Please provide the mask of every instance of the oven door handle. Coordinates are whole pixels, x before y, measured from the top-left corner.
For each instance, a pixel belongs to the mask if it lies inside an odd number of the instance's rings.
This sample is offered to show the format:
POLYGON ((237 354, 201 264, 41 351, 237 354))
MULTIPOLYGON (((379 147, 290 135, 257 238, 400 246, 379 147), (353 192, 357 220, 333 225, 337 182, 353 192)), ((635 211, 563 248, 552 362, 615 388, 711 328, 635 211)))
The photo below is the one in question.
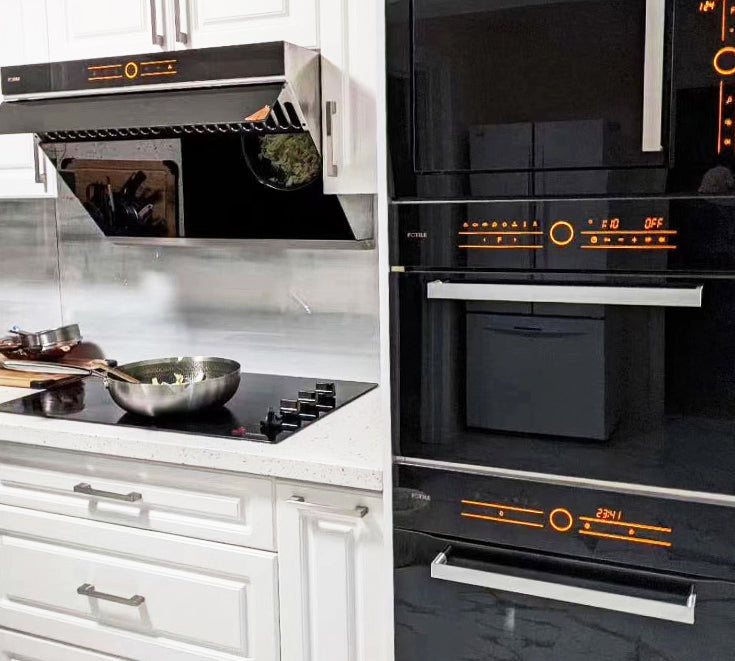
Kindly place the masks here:
MULTIPOLYGON (((607 589, 595 589, 512 574, 512 568, 504 566, 502 572, 485 570, 449 564, 453 548, 449 545, 434 558, 430 568, 432 578, 458 583, 558 601, 578 605, 587 606, 686 624, 694 624, 696 596, 694 584, 690 586, 688 595, 681 598, 679 603, 670 600, 645 598, 619 592, 622 586, 616 585, 606 585, 607 589)), ((602 588, 605 584, 598 581, 602 588)))
POLYGON ((664 76, 665 25, 666 19, 666 0, 646 0, 643 90, 642 131, 642 152, 661 152, 663 148, 662 143, 662 131, 664 76))
POLYGON ((679 307, 689 307, 698 308, 702 306, 702 285, 687 287, 627 287, 567 285, 519 284, 456 282, 437 281, 427 283, 427 298, 443 300, 487 301, 608 305, 679 307))

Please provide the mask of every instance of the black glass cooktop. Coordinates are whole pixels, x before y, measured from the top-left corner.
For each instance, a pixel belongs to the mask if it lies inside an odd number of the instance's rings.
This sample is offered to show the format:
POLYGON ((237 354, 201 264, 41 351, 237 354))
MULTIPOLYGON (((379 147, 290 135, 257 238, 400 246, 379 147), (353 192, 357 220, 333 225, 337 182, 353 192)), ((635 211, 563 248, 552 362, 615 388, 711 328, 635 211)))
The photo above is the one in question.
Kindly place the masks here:
POLYGON ((183 416, 148 418, 128 413, 115 404, 105 388, 102 380, 95 377, 89 377, 1 404, 0 412, 91 422, 96 423, 206 435, 273 443, 281 441, 376 387, 373 383, 313 379, 284 376, 243 373, 239 388, 231 400, 220 408, 183 416))

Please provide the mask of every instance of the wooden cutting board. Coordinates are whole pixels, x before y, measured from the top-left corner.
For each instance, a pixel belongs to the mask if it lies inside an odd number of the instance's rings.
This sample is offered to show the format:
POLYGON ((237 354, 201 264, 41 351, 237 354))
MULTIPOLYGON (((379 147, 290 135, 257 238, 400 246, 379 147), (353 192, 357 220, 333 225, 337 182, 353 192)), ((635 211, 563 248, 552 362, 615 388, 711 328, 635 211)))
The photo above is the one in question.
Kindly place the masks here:
POLYGON ((57 385, 61 382, 71 382, 83 378, 75 375, 52 374, 29 372, 24 372, 2 369, 0 367, 0 386, 4 386, 26 388, 46 388, 52 385, 57 385))

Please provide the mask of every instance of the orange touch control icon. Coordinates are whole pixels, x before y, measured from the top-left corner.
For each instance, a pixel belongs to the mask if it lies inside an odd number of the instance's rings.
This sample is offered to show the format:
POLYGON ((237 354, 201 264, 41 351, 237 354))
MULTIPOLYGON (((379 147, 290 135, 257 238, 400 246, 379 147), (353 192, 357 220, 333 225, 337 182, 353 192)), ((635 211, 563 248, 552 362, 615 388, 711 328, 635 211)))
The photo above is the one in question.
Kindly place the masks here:
POLYGON ((714 56, 713 65, 716 72, 721 75, 726 76, 735 74, 735 47, 731 46, 727 46, 720 49, 714 56))
POLYGON ((573 522, 573 516, 567 509, 561 508, 555 508, 549 515, 549 523, 553 529, 559 532, 567 532, 572 528, 573 522))
POLYGON ((137 63, 131 61, 125 64, 124 70, 124 74, 128 79, 132 79, 136 78, 139 72, 139 68, 137 63))
POLYGON ((566 246, 571 243, 574 237, 574 228, 567 220, 559 220, 553 223, 549 231, 549 235, 553 243, 558 246, 566 246))

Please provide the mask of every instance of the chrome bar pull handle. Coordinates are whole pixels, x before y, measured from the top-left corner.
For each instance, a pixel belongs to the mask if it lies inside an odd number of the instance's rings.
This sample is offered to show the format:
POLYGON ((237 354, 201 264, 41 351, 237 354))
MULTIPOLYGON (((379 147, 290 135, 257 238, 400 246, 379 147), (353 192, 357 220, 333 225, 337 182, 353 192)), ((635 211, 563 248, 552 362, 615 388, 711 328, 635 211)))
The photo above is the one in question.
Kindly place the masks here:
POLYGON ((159 13, 159 0, 150 0, 151 18, 152 44, 156 46, 164 47, 165 39, 164 35, 159 32, 159 17, 162 18, 159 13))
POLYGON ((347 509, 334 506, 308 502, 301 496, 294 495, 286 501, 289 504, 309 510, 322 512, 356 518, 363 518, 370 512, 367 506, 358 505, 353 509, 347 509))
POLYGON ((642 306, 661 307, 691 307, 698 308, 702 306, 702 285, 687 287, 629 287, 569 285, 515 284, 458 282, 445 282, 437 280, 427 283, 427 298, 445 300, 488 301, 606 305, 642 306))
POLYGON ((186 45, 190 44, 189 43, 188 12, 185 17, 182 13, 182 8, 181 3, 187 0, 174 0, 174 17, 176 37, 175 38, 177 42, 186 45))
POLYGON ((325 105, 326 123, 326 127, 325 131, 327 140, 327 177, 338 177, 338 165, 336 161, 335 136, 335 126, 334 117, 337 112, 337 101, 326 101, 325 105))
POLYGON ((40 147, 40 139, 36 134, 33 138, 34 174, 34 181, 38 184, 43 184, 44 188, 44 192, 48 190, 46 168, 44 156, 40 147))
POLYGON ((587 606, 687 624, 694 624, 696 596, 694 585, 690 588, 688 596, 679 603, 625 594, 604 590, 600 590, 533 578, 529 578, 498 571, 486 571, 474 568, 450 564, 451 546, 439 553, 431 563, 430 572, 432 578, 557 601, 578 605, 587 606))
POLYGON ((138 607, 142 605, 145 601, 145 597, 138 595, 134 595, 128 598, 118 596, 106 593, 96 591, 94 585, 86 583, 77 588, 76 592, 80 595, 129 606, 138 607))
POLYGON ((661 152, 663 148, 662 141, 662 129, 664 78, 664 64, 666 0, 646 0, 645 34, 643 85, 642 132, 642 152, 661 152))
POLYGON ((143 496, 137 492, 130 492, 127 494, 121 494, 113 492, 95 489, 89 483, 79 483, 72 488, 74 492, 96 497, 104 498, 127 502, 136 502, 142 500, 143 496))

